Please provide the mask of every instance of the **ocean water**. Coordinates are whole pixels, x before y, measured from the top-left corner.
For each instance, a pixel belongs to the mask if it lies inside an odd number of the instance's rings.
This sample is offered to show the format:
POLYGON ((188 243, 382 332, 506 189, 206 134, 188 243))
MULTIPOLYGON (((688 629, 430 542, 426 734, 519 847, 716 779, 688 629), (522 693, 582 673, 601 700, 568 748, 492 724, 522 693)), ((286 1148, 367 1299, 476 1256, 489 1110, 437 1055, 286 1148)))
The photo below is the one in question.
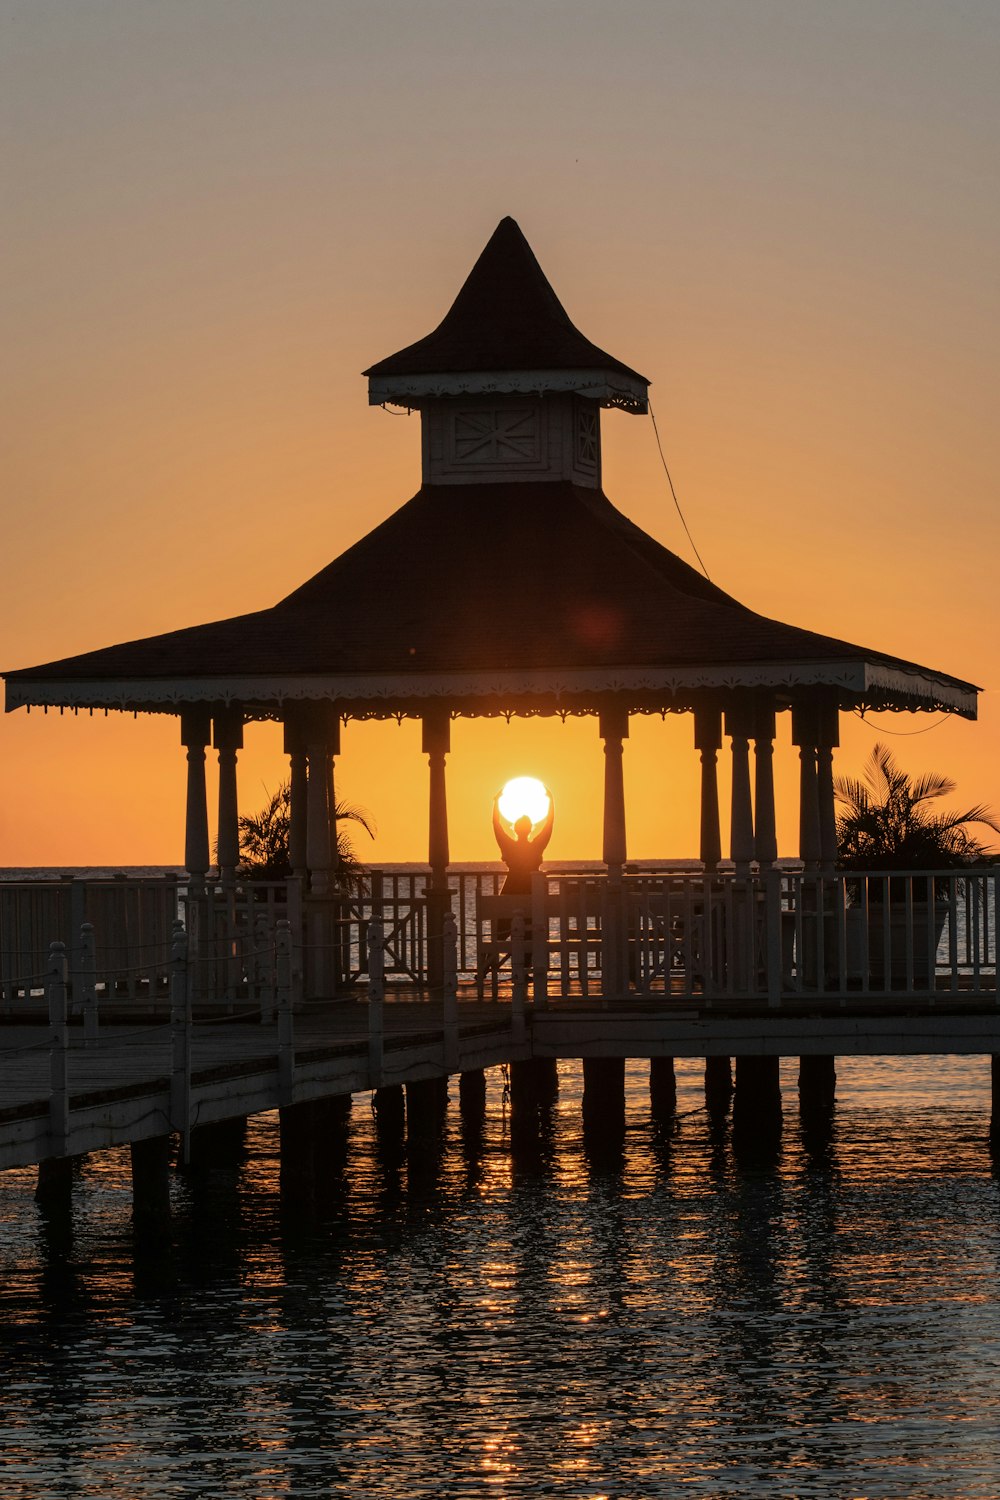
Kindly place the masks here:
POLYGON ((500 1073, 491 1073, 482 1131, 465 1131, 453 1091, 440 1143, 380 1144, 366 1095, 355 1097, 345 1158, 331 1153, 323 1213, 307 1222, 281 1209, 275 1115, 253 1119, 239 1164, 174 1174, 174 1240, 153 1257, 135 1252, 127 1152, 111 1151, 83 1161, 75 1186, 72 1235, 37 1210, 31 1171, 0 1177, 0 1493, 4 1500, 323 1497, 996 1496, 1000 1488, 1000 1191, 989 1147, 988 1059, 841 1060, 833 1128, 804 1133, 797 1114, 793 1064, 784 1067, 785 1123, 779 1148, 765 1159, 746 1160, 704 1112, 699 1066, 678 1063, 678 1120, 670 1130, 651 1123, 645 1065, 629 1064, 624 1146, 583 1137, 578 1065, 560 1065, 560 1093, 534 1146, 512 1148, 500 1073))

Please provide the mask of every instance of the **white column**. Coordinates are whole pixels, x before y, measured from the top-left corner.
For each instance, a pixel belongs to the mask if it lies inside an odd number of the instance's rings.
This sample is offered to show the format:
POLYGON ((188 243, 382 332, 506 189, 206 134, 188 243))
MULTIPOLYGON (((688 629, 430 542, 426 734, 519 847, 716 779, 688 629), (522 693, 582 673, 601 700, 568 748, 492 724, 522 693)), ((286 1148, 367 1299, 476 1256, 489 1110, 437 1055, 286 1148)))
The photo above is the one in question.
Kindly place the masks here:
POLYGON ((219 766, 217 851, 220 876, 224 884, 233 885, 239 858, 238 799, 237 790, 237 755, 243 744, 243 720, 241 710, 228 710, 215 715, 213 721, 213 743, 218 753, 219 766))
POLYGON ((755 855, 762 872, 771 867, 777 859, 777 846, 773 762, 773 743, 775 735, 775 712, 771 705, 758 702, 755 709, 754 724, 755 786, 755 855))
POLYGON ((444 979, 445 917, 451 902, 448 886, 449 844, 447 808, 446 757, 450 749, 450 712, 446 706, 435 705, 422 715, 422 748, 428 757, 429 773, 428 860, 431 872, 427 895, 427 980, 433 991, 442 992, 444 979))
POLYGON ((318 896, 329 895, 331 862, 328 792, 329 779, 328 756, 325 738, 313 737, 316 732, 311 730, 307 744, 307 788, 306 855, 311 878, 310 886, 312 893, 318 896))
POLYGON ((445 710, 427 710, 422 719, 422 744, 424 753, 428 756, 429 774, 429 814, 428 859, 431 869, 431 887, 435 890, 447 889, 447 872, 449 861, 449 846, 446 777, 446 757, 450 750, 450 713, 445 710))
POLYGON ((284 723, 284 750, 290 761, 289 858, 292 873, 296 878, 305 879, 308 870, 307 853, 307 759, 305 742, 298 722, 290 716, 284 723))
POLYGON ((822 871, 832 873, 835 868, 838 850, 836 826, 836 808, 833 781, 833 751, 839 744, 839 704, 835 694, 825 694, 819 708, 817 747, 817 791, 819 807, 820 858, 822 871))
POLYGON ((210 850, 205 772, 206 748, 210 738, 211 723, 209 709, 200 707, 184 709, 181 714, 181 740, 187 751, 187 787, 186 808, 185 863, 193 888, 203 887, 210 862, 210 850))
POLYGON ((721 838, 717 772, 717 758, 721 743, 721 712, 715 705, 704 705, 696 708, 694 716, 695 746, 700 753, 701 765, 700 852, 706 874, 713 874, 721 859, 721 838))
POLYGON ((812 699, 793 704, 792 733, 793 742, 799 749, 800 765, 800 856, 807 872, 819 871, 821 850, 820 815, 817 770, 817 716, 812 699))
POLYGON ((328 725, 327 799, 331 864, 334 879, 339 885, 340 879, 339 857, 337 838, 336 797, 335 786, 335 758, 340 752, 340 723, 339 716, 333 713, 328 725))
POLYGON ((725 729, 731 740, 732 772, 730 840, 730 857, 736 866, 736 875, 749 876, 751 862, 755 854, 749 759, 749 739, 751 727, 750 704, 741 702, 725 709, 725 729))
POLYGON ((627 857, 626 822, 623 766, 623 742, 629 736, 628 710, 616 707, 600 711, 599 731, 604 743, 605 768, 604 787, 603 857, 611 882, 621 881, 622 869, 627 857))

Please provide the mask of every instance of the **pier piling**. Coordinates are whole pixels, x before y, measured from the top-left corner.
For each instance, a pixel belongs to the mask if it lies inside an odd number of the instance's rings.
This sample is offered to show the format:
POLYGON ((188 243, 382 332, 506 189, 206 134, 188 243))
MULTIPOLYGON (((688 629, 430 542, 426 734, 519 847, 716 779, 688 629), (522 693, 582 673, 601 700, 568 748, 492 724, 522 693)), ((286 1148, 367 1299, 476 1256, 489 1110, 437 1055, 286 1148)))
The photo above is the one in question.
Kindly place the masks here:
POLYGON ((835 1057, 831 1055, 806 1055, 799 1058, 798 1086, 800 1110, 803 1116, 828 1113, 834 1109, 836 1094, 836 1074, 835 1057))
POLYGON ((706 1107, 710 1115, 717 1116, 726 1114, 729 1110, 733 1094, 733 1080, 731 1059, 727 1056, 708 1056, 705 1060, 704 1083, 706 1107))
POLYGON ((625 1058, 585 1058, 583 1062, 584 1087, 582 1104, 585 1127, 598 1125, 614 1129, 624 1129, 625 1101, 625 1058))
POLYGON ((35 1194, 35 1201, 45 1213, 69 1216, 71 1208, 73 1173, 73 1157, 44 1158, 38 1164, 35 1194))
POLYGON ((672 1118, 676 1112, 676 1082, 673 1057, 655 1057, 650 1060, 649 1086, 651 1113, 654 1120, 661 1121, 672 1118))
POLYGON ((171 1223, 169 1157, 170 1139, 166 1134, 132 1142, 130 1148, 133 1197, 133 1226, 138 1237, 154 1243, 161 1240, 169 1232, 171 1223))
POLYGON ((782 1106, 778 1057, 746 1056, 736 1058, 736 1074, 733 1101, 733 1130, 749 1141, 755 1138, 765 1139, 781 1132, 782 1106))
POLYGON ((431 1079, 405 1084, 407 1133, 413 1139, 430 1139, 438 1137, 443 1131, 448 1099, 448 1081, 446 1077, 441 1079, 431 1079))

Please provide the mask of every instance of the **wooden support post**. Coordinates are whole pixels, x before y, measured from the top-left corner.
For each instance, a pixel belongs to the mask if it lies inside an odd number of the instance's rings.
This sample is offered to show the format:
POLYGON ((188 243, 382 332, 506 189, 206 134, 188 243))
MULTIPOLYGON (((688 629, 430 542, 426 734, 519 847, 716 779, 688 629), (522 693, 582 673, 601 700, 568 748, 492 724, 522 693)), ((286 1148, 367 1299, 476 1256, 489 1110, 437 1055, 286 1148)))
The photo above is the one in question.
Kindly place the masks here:
POLYGON ((676 1081, 673 1057, 652 1057, 650 1063, 649 1084, 651 1111, 654 1121, 672 1120, 676 1113, 676 1081))
POLYGON ((68 1143, 68 1058, 67 961, 64 943, 56 941, 50 944, 47 983, 48 1014, 50 1038, 49 1066, 50 1080, 49 1123, 49 1149, 52 1156, 66 1155, 68 1143))
POLYGON ((368 923, 368 1046, 369 1088, 378 1089, 382 1081, 384 1037, 384 931, 381 917, 375 916, 368 923))
POLYGON ((625 1059, 614 1058, 584 1058, 583 1063, 584 1083, 582 1105, 585 1128, 599 1127, 613 1132, 624 1128, 625 1100, 625 1059))
POLYGON ((181 740, 187 751, 187 791, 186 808, 185 863, 190 879, 189 891, 192 896, 201 895, 210 862, 209 831, 205 773, 206 747, 210 740, 211 722, 209 709, 200 707, 190 707, 183 710, 181 716, 181 740))
POLYGON ((172 1059, 171 1090, 171 1127, 185 1138, 185 1154, 190 1130, 191 1050, 192 1016, 189 979, 187 935, 181 921, 175 920, 172 934, 170 987, 172 1059))
POLYGON ((316 1120, 309 1101, 296 1104, 286 1104, 279 1109, 280 1160, 279 1182, 283 1209, 309 1215, 315 1210, 317 1194, 317 1165, 316 1120))
POLYGON ((836 1094, 836 1058, 831 1055, 806 1055, 799 1058, 798 1086, 800 1109, 803 1116, 828 1113, 834 1109, 836 1094))
POLYGON ((534 1075, 536 1093, 541 1107, 551 1106, 557 1100, 559 1092, 559 1080, 557 1059, 553 1057, 533 1057, 530 1062, 534 1075))
POLYGON ((514 1045, 521 1045, 525 1039, 525 1009, 527 985, 526 948, 526 924, 524 914, 520 909, 513 914, 511 926, 511 958, 512 980, 511 1003, 511 1040, 514 1045))
POLYGON ((738 1129, 749 1139, 768 1136, 781 1128, 782 1106, 778 1057, 741 1056, 736 1058, 736 1073, 733 1103, 733 1117, 734 1129, 738 1129))
POLYGON ((152 1245, 160 1245, 164 1235, 170 1230, 169 1136, 163 1135, 132 1142, 130 1147, 133 1196, 133 1227, 138 1238, 152 1245))
POLYGON ((80 959, 79 976, 82 989, 82 1002, 84 1041, 87 1048, 96 1045, 99 1037, 99 1018, 96 967, 96 950, 94 928, 89 922, 83 922, 80 931, 80 959))
POLYGON ((453 912, 449 906, 444 915, 442 939, 443 943, 443 1064, 447 1074, 456 1073, 459 1066, 458 1006, 457 979, 457 926, 453 912))
POLYGON ((35 1194, 35 1201, 45 1214, 65 1220, 69 1219, 71 1212, 73 1176, 73 1158, 69 1156, 42 1159, 38 1164, 35 1194))
POLYGON ((184 1165, 195 1170, 223 1168, 235 1169, 241 1166, 246 1159, 247 1121, 246 1116, 236 1116, 197 1127, 190 1132, 184 1165))
POLYGON ((462 1072, 459 1079, 459 1103, 461 1116, 464 1124, 477 1122, 481 1128, 485 1111, 487 1092, 486 1074, 484 1069, 473 1069, 462 1072))
POLYGON ((718 751, 721 747, 721 712, 716 705, 706 703, 696 709, 694 715, 695 747, 701 754, 700 857, 704 865, 706 875, 714 875, 721 858, 721 837, 717 772, 718 751))
POLYGON ((213 745, 217 752, 219 769, 218 792, 217 852, 220 879, 228 887, 235 883, 237 865, 239 861, 239 844, 237 774, 237 753, 243 746, 243 711, 227 709, 215 714, 213 718, 213 745))
POLYGON ((710 1115, 721 1115, 727 1113, 730 1107, 733 1093, 733 1083, 731 1059, 727 1056, 708 1056, 705 1060, 704 1084, 706 1108, 710 1115))
POLYGON ((548 1007, 549 927, 548 896, 548 879, 544 873, 537 871, 531 876, 531 929, 530 964, 532 972, 533 1003, 536 1010, 542 1011, 548 1007))
POLYGON ((444 1126, 447 1102, 446 1079, 443 1093, 440 1079, 429 1079, 405 1084, 407 1134, 411 1141, 435 1139, 441 1135, 444 1126))
POLYGON ((775 710, 770 702, 758 700, 754 710, 755 806, 755 824, 754 841, 755 853, 761 872, 768 870, 778 858, 776 824, 773 758, 775 731, 775 710))
POLYGON ((406 1122, 406 1101, 403 1087, 400 1085, 382 1086, 375 1090, 372 1101, 379 1138, 402 1138, 406 1122))
POLYGON ((512 1142, 515 1146, 533 1143, 537 1137, 539 1122, 539 1099, 536 1073, 530 1059, 510 1063, 509 1071, 510 1123, 512 1142))
POLYGON ((292 1103, 294 1086, 295 1061, 291 977, 291 939, 289 923, 285 920, 279 920, 276 927, 276 983, 279 1091, 282 1101, 287 1105, 292 1103))
POLYGON ((780 1007, 784 985, 784 964, 782 930, 783 915, 782 910, 782 875, 780 870, 772 865, 766 870, 765 885, 766 957, 767 971, 766 976, 769 1007, 780 1007))

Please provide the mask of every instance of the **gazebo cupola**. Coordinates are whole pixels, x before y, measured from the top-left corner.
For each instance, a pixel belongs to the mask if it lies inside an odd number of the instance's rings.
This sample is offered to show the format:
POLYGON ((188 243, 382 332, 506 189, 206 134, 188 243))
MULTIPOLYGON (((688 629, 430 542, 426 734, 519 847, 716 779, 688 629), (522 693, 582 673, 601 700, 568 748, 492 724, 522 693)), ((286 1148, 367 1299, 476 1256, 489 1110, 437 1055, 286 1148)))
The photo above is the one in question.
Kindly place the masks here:
POLYGON ((422 421, 422 474, 424 485, 564 481, 595 489, 601 488, 600 407, 613 405, 635 413, 646 413, 648 380, 586 339, 568 317, 516 222, 508 216, 499 223, 443 321, 431 334, 367 369, 370 403, 420 410, 422 421))

